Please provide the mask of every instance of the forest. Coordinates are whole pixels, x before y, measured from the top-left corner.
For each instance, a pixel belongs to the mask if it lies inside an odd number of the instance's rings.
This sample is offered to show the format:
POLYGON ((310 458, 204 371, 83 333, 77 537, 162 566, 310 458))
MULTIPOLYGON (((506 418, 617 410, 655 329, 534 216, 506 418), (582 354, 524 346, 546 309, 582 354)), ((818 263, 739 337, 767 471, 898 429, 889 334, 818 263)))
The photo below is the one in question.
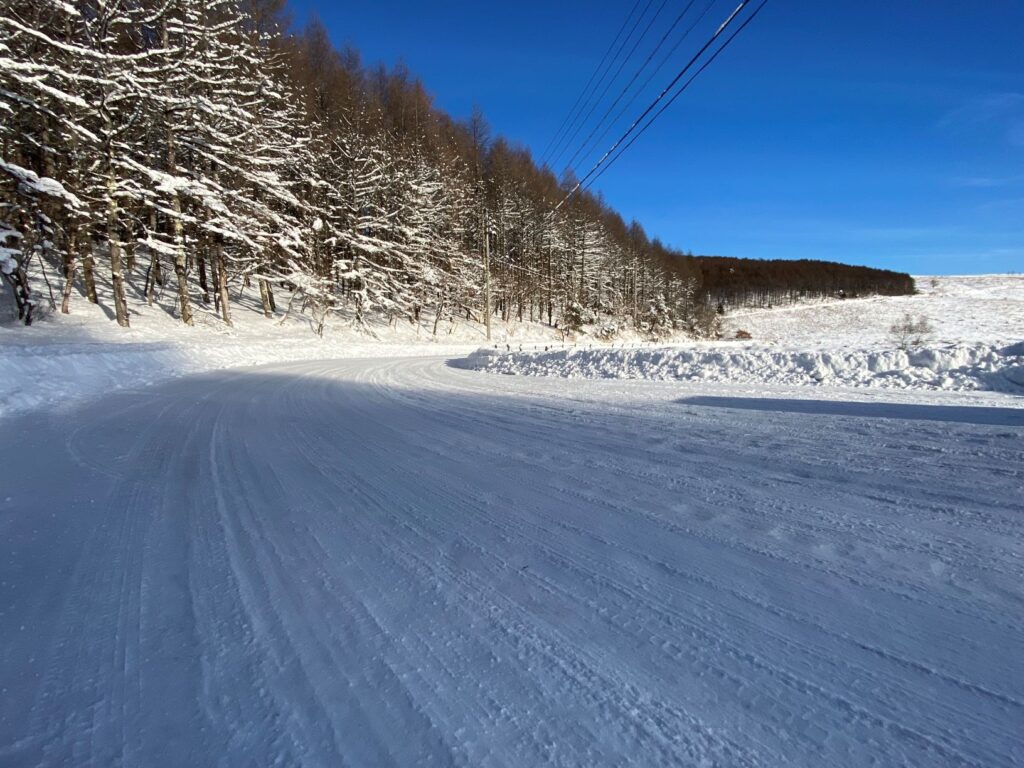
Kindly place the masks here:
POLYGON ((678 330, 698 336, 713 332, 709 317, 727 305, 782 303, 804 297, 914 292, 913 280, 905 274, 817 261, 773 261, 696 257, 665 245, 589 191, 572 192, 576 179, 535 163, 529 151, 494 135, 481 111, 459 120, 436 108, 425 86, 404 67, 365 66, 356 50, 336 48, 319 22, 291 32, 282 0, 0 0, 0 264, 4 297, 25 325, 43 311, 73 312, 77 301, 97 301, 97 280, 109 285, 116 323, 131 325, 130 297, 151 303, 165 290, 174 295, 173 313, 191 325, 197 305, 212 307, 229 326, 240 295, 249 295, 268 317, 303 312, 320 333, 335 316, 364 324, 371 317, 416 323, 457 316, 482 322, 530 320, 574 330, 590 323, 612 329, 628 325, 651 335, 678 330))

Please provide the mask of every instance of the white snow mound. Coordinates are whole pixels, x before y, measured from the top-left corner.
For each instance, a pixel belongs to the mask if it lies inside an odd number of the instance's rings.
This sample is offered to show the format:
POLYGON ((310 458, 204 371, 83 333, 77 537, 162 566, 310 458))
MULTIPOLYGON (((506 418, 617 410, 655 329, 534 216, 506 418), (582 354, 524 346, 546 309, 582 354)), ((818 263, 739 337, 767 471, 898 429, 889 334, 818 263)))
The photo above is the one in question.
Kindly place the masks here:
POLYGON ((984 344, 954 344, 910 350, 862 350, 808 351, 778 350, 755 345, 737 346, 670 347, 647 349, 565 349, 543 352, 511 352, 502 354, 493 349, 480 349, 461 362, 462 367, 502 374, 598 379, 631 379, 758 383, 962 391, 982 390, 1024 394, 1024 343, 1007 346, 984 344))

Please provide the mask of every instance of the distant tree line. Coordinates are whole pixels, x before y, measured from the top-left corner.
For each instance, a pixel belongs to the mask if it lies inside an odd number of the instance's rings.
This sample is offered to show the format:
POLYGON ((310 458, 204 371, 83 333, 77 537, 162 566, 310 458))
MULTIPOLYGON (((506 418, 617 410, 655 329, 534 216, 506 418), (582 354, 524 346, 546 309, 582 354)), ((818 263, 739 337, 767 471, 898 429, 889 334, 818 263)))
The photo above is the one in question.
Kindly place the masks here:
POLYGON ((886 270, 814 260, 762 260, 705 256, 698 259, 701 272, 701 294, 706 301, 714 304, 763 306, 791 302, 803 299, 831 297, 850 298, 869 294, 890 295, 912 294, 915 290, 914 281, 909 275, 886 270))
POLYGON ((701 333, 709 304, 778 300, 835 292, 908 292, 913 286, 908 276, 820 262, 761 262, 685 257, 626 221, 593 193, 576 194, 559 206, 576 182, 537 166, 528 151, 493 136, 480 112, 461 122, 435 108, 425 88, 404 68, 365 67, 354 50, 337 51, 316 21, 299 34, 281 34, 282 0, 0 0, 0 272, 25 323, 43 300, 67 314, 78 296, 97 303, 97 279, 109 284, 117 323, 130 325, 129 293, 151 302, 172 294, 174 315, 191 325, 196 305, 210 306, 230 325, 232 308, 244 294, 268 316, 300 311, 311 315, 320 331, 335 316, 415 321, 461 317, 483 320, 486 306, 500 320, 529 319, 572 328, 588 323, 633 326, 652 333, 681 328, 701 333))

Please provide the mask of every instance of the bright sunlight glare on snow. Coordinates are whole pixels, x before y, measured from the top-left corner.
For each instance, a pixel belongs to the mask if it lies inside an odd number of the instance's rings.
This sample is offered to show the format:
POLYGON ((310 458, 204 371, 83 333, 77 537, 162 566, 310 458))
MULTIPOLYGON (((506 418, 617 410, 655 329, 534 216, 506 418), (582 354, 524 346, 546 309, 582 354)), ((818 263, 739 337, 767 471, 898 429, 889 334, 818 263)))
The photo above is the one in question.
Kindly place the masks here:
POLYGON ((1024 765, 1024 238, 1024 71, 1000 47, 1024 29, 1024 13, 1008 0, 971 8, 940 0, 924 15, 863 5, 800 10, 778 0, 725 0, 494 5, 245 0, 0 0, 0 768, 449 766, 944 767, 1010 768, 1024 765))

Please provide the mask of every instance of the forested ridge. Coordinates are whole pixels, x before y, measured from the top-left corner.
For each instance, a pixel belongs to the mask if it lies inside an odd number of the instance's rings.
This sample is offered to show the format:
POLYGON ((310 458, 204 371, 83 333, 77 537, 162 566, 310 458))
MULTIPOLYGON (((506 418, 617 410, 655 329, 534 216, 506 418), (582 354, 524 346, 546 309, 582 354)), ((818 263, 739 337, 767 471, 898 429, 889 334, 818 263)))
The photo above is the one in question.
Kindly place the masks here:
POLYGON ((282 0, 0 0, 0 272, 25 324, 44 303, 71 313, 77 300, 97 301, 97 279, 109 284, 117 323, 130 325, 129 296, 136 291, 152 304, 158 291, 174 291, 176 316, 191 325, 196 305, 212 305, 228 325, 237 295, 248 292, 268 316, 306 312, 320 331, 335 314, 363 323, 371 316, 420 322, 421 318, 530 319, 572 329, 591 323, 611 329, 631 325, 651 335, 675 329, 708 334, 715 307, 725 304, 780 302, 810 296, 913 292, 909 275, 815 261, 772 262, 688 256, 664 245, 585 190, 565 198, 576 182, 537 165, 528 151, 493 135, 480 112, 460 121, 435 108, 424 86, 404 68, 365 67, 354 50, 337 51, 315 21, 299 34, 282 34, 282 0))

